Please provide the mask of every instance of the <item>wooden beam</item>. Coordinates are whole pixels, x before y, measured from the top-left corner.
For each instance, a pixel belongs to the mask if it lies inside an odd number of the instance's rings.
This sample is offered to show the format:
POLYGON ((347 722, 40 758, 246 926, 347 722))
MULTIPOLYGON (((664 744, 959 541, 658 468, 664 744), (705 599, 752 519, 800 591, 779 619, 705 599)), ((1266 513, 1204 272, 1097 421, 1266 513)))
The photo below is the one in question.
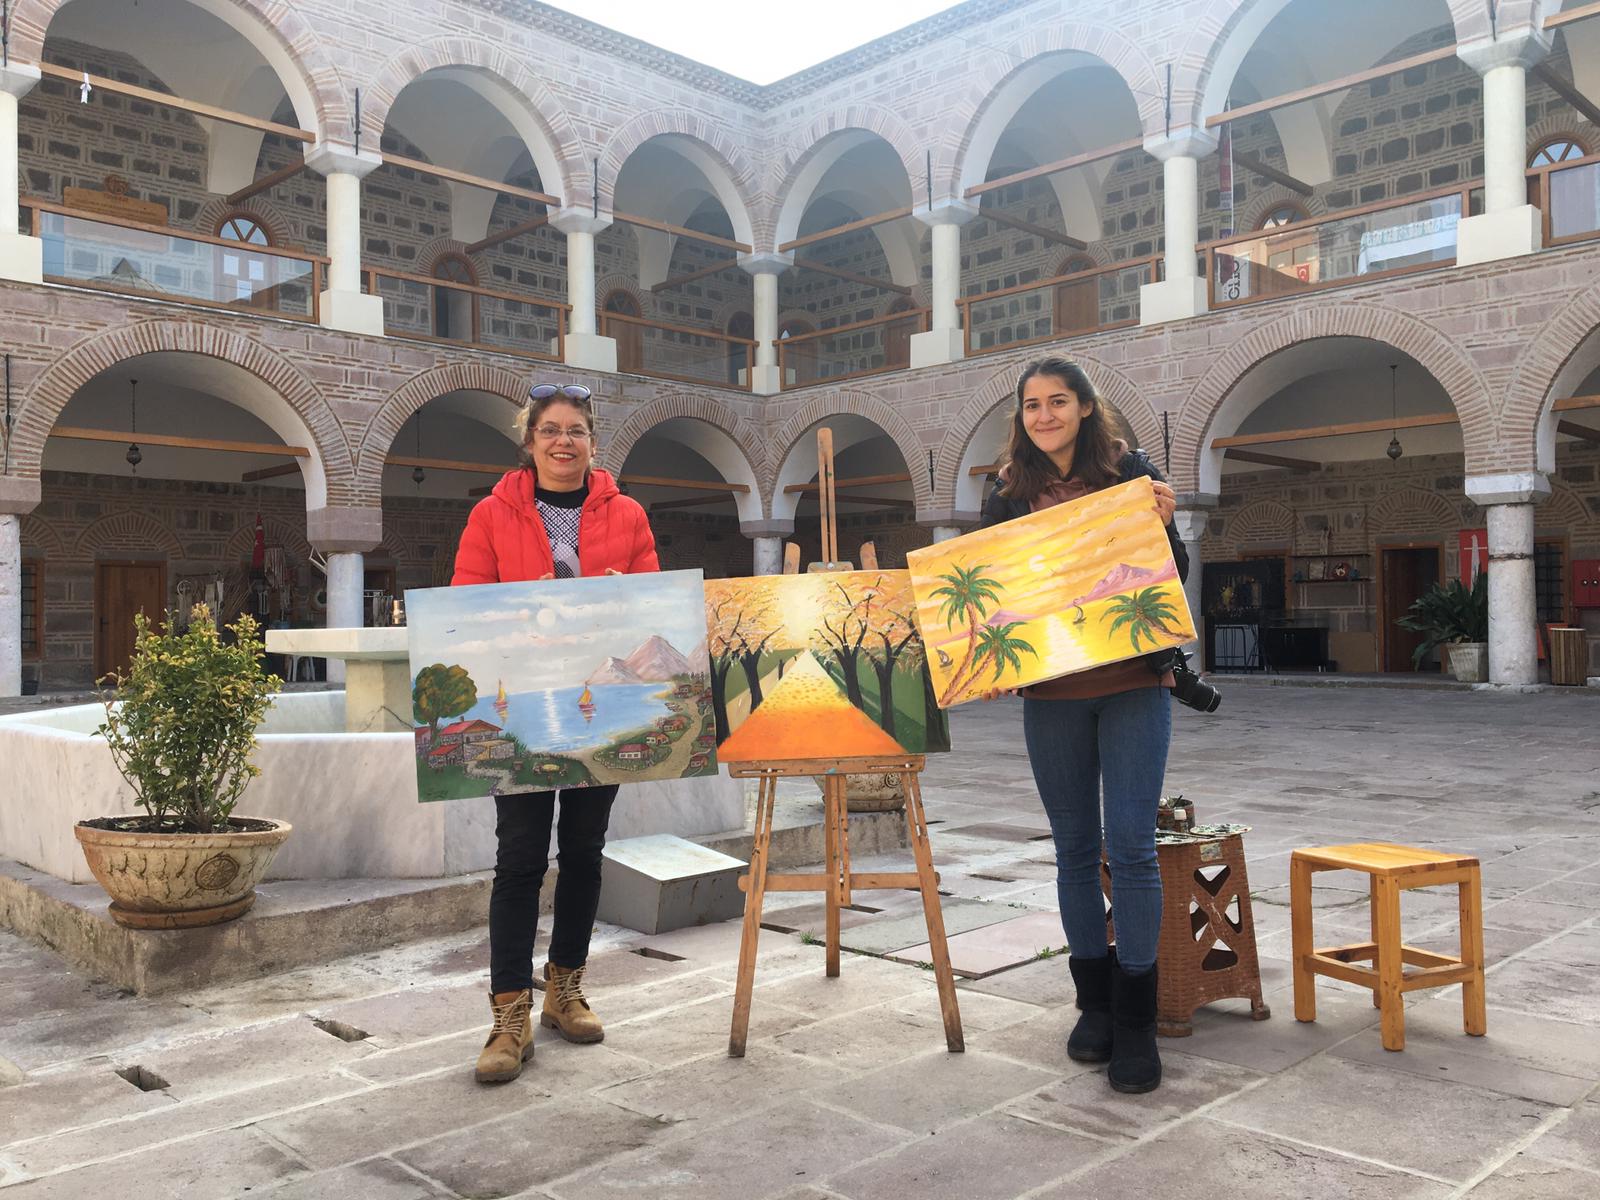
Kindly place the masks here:
POLYGON ((241 482, 246 483, 300 473, 301 468, 295 462, 246 472, 241 477, 241 482))
POLYGON ((1331 94, 1368 82, 1393 76, 1413 68, 1456 57, 1457 47, 1454 44, 1341 77, 1326 82, 1227 110, 1206 119, 1206 128, 1218 127, 1244 118, 1331 94))
POLYGON ((1215 439, 1211 446, 1219 449, 1299 441, 1321 438, 1435 426, 1457 425, 1459 421, 1454 413, 1444 414, 1440 413, 1394 419, 1374 420, 1257 434, 1239 435, 1215 439))
POLYGON ((1281 185, 1303 196, 1313 195, 1313 187, 1286 172, 1267 164, 1258 156, 1252 153, 1235 151, 1233 156, 1236 163, 1256 175, 1281 185))
POLYGON ((612 212, 613 220, 666 233, 710 245, 745 253, 752 253, 752 245, 721 237, 635 215, 618 212, 612 212))
POLYGON ((819 262, 813 259, 796 257, 792 265, 798 269, 812 271, 840 278, 886 291, 909 296, 912 291, 910 287, 875 278, 819 262))
POLYGON ((651 291, 658 292, 684 284, 737 267, 737 257, 718 262, 694 271, 671 277, 652 286, 651 291))
POLYGON ((976 466, 969 469, 969 477, 988 476, 997 474, 1000 468, 1000 463, 993 463, 989 464, 976 466))
POLYGON ((707 480, 695 480, 644 475, 627 474, 619 476, 619 482, 630 485, 649 486, 698 490, 711 490, 742 494, 747 494, 751 490, 747 484, 707 480))
POLYGON ((1542 61, 1534 64, 1531 70, 1533 75, 1542 81, 1573 108, 1592 123, 1600 125, 1600 106, 1580 91, 1569 81, 1553 70, 1547 62, 1542 61))
POLYGON ((226 204, 235 205, 272 188, 307 169, 307 163, 303 159, 270 173, 226 197, 226 204))
POLYGON ((140 432, 136 433, 79 427, 56 426, 50 430, 49 436, 73 440, 81 440, 207 450, 231 453, 264 454, 281 457, 286 455, 301 458, 310 457, 310 449, 303 447, 272 444, 198 438, 140 432))
POLYGON ((1013 184, 1056 173, 1143 148, 1143 137, 1135 138, 1096 150, 1086 152, 1034 168, 1019 172, 967 188, 963 195, 970 198, 1013 184))
POLYGON ((1544 23, 1544 29, 1554 29, 1564 25, 1595 17, 1600 16, 1600 1, 1555 14, 1547 18, 1544 23))
POLYGON ((477 187, 481 189, 518 197, 556 207, 560 205, 560 199, 546 193, 440 166, 419 160, 384 152, 382 157, 385 164, 406 168, 424 174, 477 187))
POLYGON ((1052 230, 1027 222, 995 209, 980 209, 979 216, 992 221, 1080 251, 1087 249, 1087 243, 1062 232, 1052 230))
POLYGON ((1229 460, 1304 471, 1319 470, 1322 464, 1312 461, 1286 457, 1245 450, 1231 449, 1224 452, 1224 458, 1229 460))
MULTIPOLYGON (((316 135, 308 131, 161 92, 125 83, 102 76, 87 74, 91 88, 125 95, 206 118, 277 135, 291 140, 309 144, 315 142, 316 135)), ((46 62, 38 64, 43 75, 65 80, 75 85, 82 85, 86 72, 46 62)))
POLYGON ((514 468, 509 464, 494 464, 396 455, 390 454, 384 459, 385 466, 412 467, 422 467, 426 469, 456 471, 500 476, 514 468))
POLYGON ((1600 431, 1588 426, 1565 420, 1560 420, 1557 424, 1557 432, 1593 443, 1600 444, 1600 431))
MULTIPOLYGON (((835 480, 835 488, 841 488, 877 485, 891 483, 911 482, 911 474, 902 472, 840 479, 835 480)), ((814 493, 818 491, 819 483, 790 484, 785 487, 785 494, 814 493)))
POLYGON ((547 216, 538 218, 512 226, 469 245, 465 249, 466 254, 475 254, 484 249, 497 245, 538 229, 548 224, 549 220, 547 216))
POLYGON ((870 506, 914 508, 915 504, 914 500, 910 498, 898 498, 850 495, 839 495, 836 502, 842 505, 855 504, 870 506))
POLYGON ((1556 401, 1552 407, 1554 411, 1568 411, 1596 407, 1600 407, 1600 394, 1576 396, 1556 401))
POLYGON ((913 211, 910 205, 876 214, 800 237, 779 245, 778 250, 781 253, 800 247, 903 218, 911 215, 913 211))
POLYGON ((731 501, 732 497, 726 493, 675 500, 651 502, 647 507, 648 511, 683 509, 718 504, 731 501))

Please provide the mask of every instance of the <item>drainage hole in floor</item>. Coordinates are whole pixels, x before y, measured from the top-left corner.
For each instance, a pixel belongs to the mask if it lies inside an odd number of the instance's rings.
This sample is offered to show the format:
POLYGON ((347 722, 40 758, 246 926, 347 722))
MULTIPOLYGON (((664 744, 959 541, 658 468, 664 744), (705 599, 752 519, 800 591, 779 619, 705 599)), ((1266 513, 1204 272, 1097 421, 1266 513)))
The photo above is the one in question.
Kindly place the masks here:
POLYGON ((783 934, 792 934, 800 932, 798 927, 791 927, 779 924, 766 922, 762 922, 759 927, 765 931, 783 934))
POLYGON ((161 1091, 169 1087, 168 1082, 157 1074, 140 1065, 134 1065, 115 1070, 117 1075, 143 1092, 161 1091))
POLYGON ((338 1020, 319 1018, 313 1017, 312 1021, 315 1026, 325 1032, 346 1042, 356 1042, 364 1040, 371 1036, 368 1032, 338 1020))
POLYGON ((849 904, 842 907, 848 910, 858 912, 870 914, 877 914, 882 912, 882 909, 859 904, 849 904))
POLYGON ((669 962, 685 961, 685 957, 650 947, 639 947, 632 952, 643 957, 669 962))
POLYGON ((1011 877, 1000 875, 973 873, 970 878, 994 882, 1020 882, 1015 877, 1011 877))

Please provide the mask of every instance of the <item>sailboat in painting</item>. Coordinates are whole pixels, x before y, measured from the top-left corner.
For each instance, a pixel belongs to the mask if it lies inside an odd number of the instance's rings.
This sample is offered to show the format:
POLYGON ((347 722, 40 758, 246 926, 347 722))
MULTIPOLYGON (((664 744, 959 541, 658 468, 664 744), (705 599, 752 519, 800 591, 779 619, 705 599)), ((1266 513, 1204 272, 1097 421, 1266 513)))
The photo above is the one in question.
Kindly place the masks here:
POLYGON ((586 721, 591 721, 595 715, 596 707, 589 687, 585 686, 576 704, 586 721))
POLYGON ((502 723, 506 721, 509 709, 509 704, 503 681, 499 680, 498 694, 493 706, 502 723))

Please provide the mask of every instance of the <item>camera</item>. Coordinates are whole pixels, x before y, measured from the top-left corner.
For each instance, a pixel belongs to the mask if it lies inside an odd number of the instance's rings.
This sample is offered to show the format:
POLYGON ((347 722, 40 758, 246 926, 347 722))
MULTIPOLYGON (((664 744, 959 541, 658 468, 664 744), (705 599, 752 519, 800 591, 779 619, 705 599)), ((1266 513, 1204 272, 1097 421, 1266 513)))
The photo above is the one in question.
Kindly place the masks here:
POLYGON ((1175 698, 1187 706, 1204 713, 1214 712, 1220 705, 1222 695, 1216 687, 1206 682, 1196 673, 1188 667, 1188 656, 1181 650, 1174 649, 1170 667, 1175 681, 1170 691, 1175 698))

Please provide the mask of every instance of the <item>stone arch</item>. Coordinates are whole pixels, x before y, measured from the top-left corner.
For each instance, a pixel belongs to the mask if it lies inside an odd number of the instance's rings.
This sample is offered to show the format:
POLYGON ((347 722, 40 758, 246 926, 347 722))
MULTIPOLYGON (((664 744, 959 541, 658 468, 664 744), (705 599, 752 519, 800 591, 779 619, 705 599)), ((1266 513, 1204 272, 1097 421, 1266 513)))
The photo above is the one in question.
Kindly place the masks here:
POLYGON ((614 188, 623 166, 636 149, 654 138, 669 134, 688 141, 695 152, 690 157, 711 184, 733 225, 735 240, 753 244, 754 216, 758 210, 755 195, 759 174, 742 147, 727 132, 688 109, 660 108, 636 115, 613 132, 600 157, 599 204, 602 211, 610 211, 614 204, 614 188))
POLYGON ((888 144, 899 158, 909 180, 915 180, 923 170, 927 138, 917 135, 899 115, 884 106, 867 103, 860 103, 837 108, 814 117, 806 128, 789 138, 781 158, 773 167, 774 196, 773 217, 785 207, 803 169, 830 136, 848 130, 861 130, 875 135, 888 144))
POLYGON ((1383 343, 1409 356, 1426 369, 1449 396, 1461 422, 1466 465, 1469 474, 1495 450, 1495 419, 1486 384, 1479 369, 1457 344, 1427 322, 1399 311, 1360 301, 1300 308, 1259 327, 1231 344, 1198 380, 1174 423, 1172 455, 1174 486, 1179 492, 1217 493, 1220 486, 1221 453, 1210 448, 1211 439, 1231 433, 1254 406, 1237 389, 1253 370, 1274 356, 1303 343, 1330 337, 1355 337, 1383 343))
POLYGON ((1571 394, 1588 374, 1600 367, 1600 282, 1573 296, 1550 317, 1517 362, 1500 411, 1499 434, 1502 447, 1511 450, 1511 469, 1536 469, 1548 474, 1555 470, 1556 425, 1555 402, 1571 394))
POLYGON ((917 509, 932 507, 933 497, 925 468, 927 449, 906 420, 895 408, 870 393, 852 389, 823 389, 791 414, 768 442, 767 476, 770 486, 769 496, 776 491, 779 474, 793 452, 799 439, 809 428, 831 416, 847 413, 861 417, 873 423, 896 443, 910 475, 917 509))
MULTIPOLYGON (((272 514, 263 514, 262 519, 265 539, 268 545, 276 543, 301 562, 309 561, 313 550, 304 528, 285 521, 272 514)), ((224 560, 231 562, 248 559, 252 552, 254 544, 254 525, 250 521, 241 524, 225 545, 223 553, 224 560)))
POLYGON ((41 555, 46 562, 66 556, 68 548, 59 531, 52 522, 40 516, 36 509, 33 513, 23 514, 20 519, 21 540, 26 554, 30 550, 35 554, 41 555))
POLYGON ((1563 528, 1568 530, 1584 525, 1591 520, 1590 507, 1573 488, 1557 480, 1552 480, 1552 494, 1536 508, 1536 525, 1545 528, 1563 528))
POLYGON ((490 393, 507 401, 506 424, 508 434, 517 409, 524 403, 529 386, 527 380, 495 366, 479 362, 453 364, 432 368, 412 377, 387 397, 366 425, 359 442, 357 477, 361 494, 370 503, 380 496, 384 462, 401 428, 409 418, 430 401, 451 392, 464 390, 490 393))
POLYGON ((290 444, 309 443, 310 458, 298 459, 305 479, 308 509, 351 501, 355 482, 352 458, 339 419, 323 396, 298 368, 277 353, 229 329, 201 322, 155 319, 107 330, 77 344, 40 375, 30 390, 13 434, 13 461, 23 477, 38 477, 46 439, 59 414, 78 391, 96 376, 126 360, 150 353, 173 352, 218 360, 257 378, 280 405, 269 402, 260 412, 239 401, 290 444))
POLYGON ((238 215, 247 216, 256 221, 266 233, 273 248, 295 246, 289 227, 275 207, 264 195, 258 195, 238 204, 229 204, 224 197, 213 197, 202 206, 195 219, 195 226, 198 230, 214 235, 225 218, 238 215))
POLYGON ((642 315, 652 315, 658 311, 655 305, 655 293, 642 290, 635 279, 623 274, 612 274, 597 279, 595 289, 596 307, 603 310, 608 298, 618 292, 624 293, 632 298, 637 307, 637 311, 642 315))
MULTIPOLYGON (((973 512, 981 501, 981 482, 975 490, 968 474, 975 436, 985 420, 999 406, 1013 402, 1018 375, 1027 364, 1039 356, 1042 348, 1025 356, 1014 356, 973 393, 948 425, 948 431, 936 451, 934 504, 973 512)), ((1136 443, 1144 448, 1161 445, 1159 418, 1150 404, 1141 397, 1137 388, 1124 374, 1092 356, 1076 353, 1068 356, 1086 371, 1104 403, 1132 429, 1136 443)))
POLYGON ((1288 548, 1294 546, 1296 531, 1296 520, 1294 512, 1284 504, 1268 500, 1262 500, 1245 505, 1236 513, 1226 519, 1222 536, 1223 540, 1236 546, 1281 543, 1288 548))
MULTIPOLYGON (((322 140, 348 140, 353 129, 340 72, 316 29, 291 6, 275 0, 185 0, 190 4, 220 19, 240 33, 261 53, 285 86, 298 121, 322 140)), ((47 30, 56 13, 71 0, 15 0, 10 9, 10 53, 14 60, 41 62, 47 30)))
POLYGON ((1460 516, 1453 504, 1437 493, 1414 487, 1405 487, 1385 494, 1371 504, 1367 511, 1366 522, 1368 534, 1374 536, 1392 532, 1408 532, 1415 528, 1419 518, 1429 519, 1434 527, 1442 531, 1459 528, 1460 516))
POLYGON ((689 446, 715 465, 727 482, 747 484, 751 491, 733 496, 742 521, 761 521, 768 507, 769 491, 762 483, 759 452, 752 452, 752 445, 759 445, 759 438, 729 407, 702 394, 676 392, 653 400, 633 410, 611 438, 601 442, 600 465, 619 475, 630 453, 645 435, 661 423, 675 419, 689 419, 715 430, 713 442, 689 446))
MULTIPOLYGON (((837 161, 869 138, 885 144, 900 162, 907 181, 906 203, 911 204, 917 170, 908 165, 907 146, 903 144, 911 135, 902 125, 888 123, 887 116, 861 124, 828 125, 831 115, 818 119, 806 136, 815 140, 791 144, 792 161, 778 185, 771 214, 773 224, 769 236, 774 247, 797 236, 801 222, 822 180, 837 161), (890 136, 880 131, 875 125, 887 125, 890 136)), ((907 249, 912 251, 919 243, 920 233, 905 234, 907 249)), ((880 225, 875 230, 881 243, 891 225, 880 225)), ((910 283, 915 272, 909 272, 907 278, 895 282, 910 283)), ((885 254, 890 254, 889 243, 884 243, 885 254)), ((913 141, 909 148, 915 150, 919 147, 913 141)))
POLYGON ((501 111, 523 139, 537 170, 543 190, 559 197, 564 205, 574 203, 578 183, 587 173, 585 144, 565 107, 543 79, 520 58, 486 39, 465 35, 450 35, 401 49, 379 68, 364 93, 365 109, 380 138, 394 102, 407 85, 430 71, 456 69, 462 73, 462 81, 501 111))
POLYGON ((76 540, 73 556, 80 560, 94 560, 101 557, 124 558, 131 551, 147 551, 163 553, 171 560, 183 559, 185 552, 181 539, 148 513, 136 510, 124 510, 102 518, 83 530, 76 540))

